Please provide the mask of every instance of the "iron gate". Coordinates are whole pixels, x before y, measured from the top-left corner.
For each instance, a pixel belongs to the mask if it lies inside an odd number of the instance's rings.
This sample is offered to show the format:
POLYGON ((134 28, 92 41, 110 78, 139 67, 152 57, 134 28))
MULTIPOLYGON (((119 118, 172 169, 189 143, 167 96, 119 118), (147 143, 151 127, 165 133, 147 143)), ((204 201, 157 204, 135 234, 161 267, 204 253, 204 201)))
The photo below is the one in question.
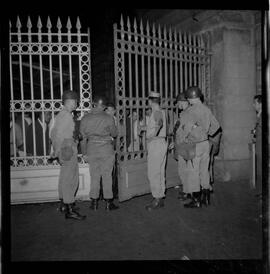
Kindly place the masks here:
MULTIPOLYGON (((57 162, 48 163, 49 153, 45 126, 42 126, 43 131, 40 137, 43 141, 43 153, 37 151, 37 131, 38 123, 45 125, 45 113, 51 112, 53 122, 55 114, 62 109, 61 98, 63 91, 67 89, 74 90, 80 94, 80 103, 77 110, 80 119, 91 107, 91 96, 92 92, 91 81, 90 38, 89 29, 81 33, 81 24, 78 17, 74 28, 68 16, 66 27, 64 28, 59 17, 53 26, 50 16, 47 18, 46 27, 42 25, 41 17, 37 18, 37 25, 33 28, 31 18, 27 17, 27 23, 23 26, 18 16, 16 26, 12 26, 10 21, 10 88, 11 92, 10 109, 11 150, 15 154, 10 158, 11 174, 11 194, 13 203, 22 202, 44 201, 57 198, 57 178, 59 171, 59 166, 57 162), (29 151, 26 119, 30 120, 33 143, 33 149, 30 145, 31 154, 29 151), (16 145, 18 132, 15 123, 21 124, 22 144, 19 151, 16 145), (37 112, 41 115, 39 121, 35 118, 37 112)), ((89 171, 80 154, 79 156, 80 170, 81 193, 87 195, 89 182, 83 179, 89 180, 89 171)))
MULTIPOLYGON (((167 136, 169 140, 175 121, 178 116, 178 109, 175 104, 175 98, 179 92, 183 92, 188 86, 197 85, 202 89, 206 102, 209 102, 210 90, 210 67, 209 40, 207 35, 184 33, 175 29, 152 25, 147 22, 146 27, 142 22, 138 25, 135 18, 132 25, 128 17, 125 25, 121 15, 120 26, 114 23, 114 46, 115 92, 119 133, 117 140, 118 178, 119 200, 123 201, 137 195, 144 194, 150 191, 146 169, 146 144, 145 135, 138 137, 138 124, 147 122, 148 103, 147 98, 150 91, 160 92, 161 98, 161 106, 166 111, 168 126, 167 136)), ((178 183, 176 163, 169 154, 168 157, 166 172, 167 188, 178 183)))

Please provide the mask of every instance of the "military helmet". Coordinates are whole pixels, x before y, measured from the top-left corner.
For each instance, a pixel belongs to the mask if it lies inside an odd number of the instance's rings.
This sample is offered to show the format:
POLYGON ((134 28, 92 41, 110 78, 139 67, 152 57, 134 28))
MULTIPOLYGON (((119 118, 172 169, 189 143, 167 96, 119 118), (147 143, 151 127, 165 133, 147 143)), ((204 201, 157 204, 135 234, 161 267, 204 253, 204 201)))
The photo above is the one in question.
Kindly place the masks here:
POLYGON ((186 91, 185 93, 186 97, 186 98, 190 99, 201 98, 202 94, 201 90, 200 88, 196 86, 191 86, 193 87, 189 87, 186 91))
POLYGON ((78 100, 79 100, 79 96, 77 92, 76 94, 76 92, 71 90, 66 90, 68 91, 64 91, 62 97, 62 101, 64 105, 65 100, 69 99, 78 100))
POLYGON ((184 93, 179 93, 176 98, 176 102, 181 101, 187 101, 187 99, 184 93))

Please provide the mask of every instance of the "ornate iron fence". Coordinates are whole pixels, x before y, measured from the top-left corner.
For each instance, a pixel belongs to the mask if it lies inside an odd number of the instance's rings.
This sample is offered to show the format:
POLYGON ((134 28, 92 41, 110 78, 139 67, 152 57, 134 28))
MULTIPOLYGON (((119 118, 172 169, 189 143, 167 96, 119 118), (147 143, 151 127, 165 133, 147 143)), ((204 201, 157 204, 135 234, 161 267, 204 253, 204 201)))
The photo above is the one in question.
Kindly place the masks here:
MULTIPOLYGON (((32 27, 32 23, 29 16, 25 26, 22 25, 18 16, 14 32, 10 21, 10 88, 11 92, 10 109, 10 128, 11 136, 10 140, 11 160, 11 168, 49 165, 48 160, 50 151, 49 150, 47 141, 46 118, 48 111, 52 117, 50 127, 51 127, 55 114, 61 110, 62 106, 61 101, 61 97, 64 90, 69 89, 79 92, 80 96, 80 103, 77 109, 80 117, 91 108, 92 99, 90 45, 90 33, 88 28, 86 32, 81 32, 81 24, 78 17, 75 26, 76 30, 72 32, 72 26, 70 18, 67 19, 66 29, 63 28, 59 16, 55 25, 51 24, 51 17, 47 18, 46 28, 44 28, 40 17, 38 17, 36 28, 32 27), (30 135, 33 140, 33 144, 30 148, 31 152, 29 154, 27 142, 28 140, 29 127, 27 120, 31 123, 30 135), (42 138, 42 152, 39 151, 37 146, 38 138, 42 138), (42 135, 37 135, 37 128, 42 125, 42 135)), ((79 156, 81 164, 84 161, 79 156)), ((57 165, 54 161, 52 164, 57 165)))
POLYGON ((149 91, 155 91, 160 93, 162 99, 161 102, 162 107, 166 110, 168 122, 168 136, 172 132, 175 120, 178 116, 178 109, 175 104, 175 99, 178 93, 184 92, 187 87, 193 85, 197 85, 202 89, 206 102, 209 102, 210 96, 210 70, 209 37, 205 34, 198 34, 184 33, 175 29, 152 25, 151 27, 148 22, 145 27, 142 22, 138 25, 135 18, 132 25, 128 17, 125 25, 121 15, 120 26, 114 23, 114 54, 115 76, 115 89, 117 112, 117 118, 119 129, 119 135, 117 138, 117 151, 120 162, 135 159, 143 159, 146 155, 146 145, 145 136, 137 136, 138 124, 147 122, 147 112, 148 110, 147 99, 149 91))

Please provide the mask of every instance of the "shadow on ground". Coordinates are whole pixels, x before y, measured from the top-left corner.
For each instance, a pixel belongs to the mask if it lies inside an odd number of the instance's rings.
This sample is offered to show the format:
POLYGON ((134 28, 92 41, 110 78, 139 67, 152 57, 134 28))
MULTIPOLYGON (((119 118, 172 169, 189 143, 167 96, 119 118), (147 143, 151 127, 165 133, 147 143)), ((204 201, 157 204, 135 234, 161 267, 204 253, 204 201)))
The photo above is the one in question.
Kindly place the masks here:
POLYGON ((239 182, 220 182, 215 184, 215 190, 211 197, 211 206, 197 209, 187 209, 183 207, 183 203, 177 199, 177 189, 173 188, 167 190, 164 208, 151 212, 147 212, 144 207, 151 199, 151 195, 146 195, 129 200, 120 204, 120 209, 116 211, 106 212, 104 202, 100 202, 98 211, 94 212, 89 210, 89 201, 77 201, 80 212, 87 215, 86 221, 65 220, 64 215, 57 210, 58 203, 48 203, 11 206, 11 261, 54 261, 77 260, 83 261, 96 260, 177 260, 188 259, 193 260, 232 259, 262 259, 262 234, 261 203, 249 186, 247 180, 239 182))

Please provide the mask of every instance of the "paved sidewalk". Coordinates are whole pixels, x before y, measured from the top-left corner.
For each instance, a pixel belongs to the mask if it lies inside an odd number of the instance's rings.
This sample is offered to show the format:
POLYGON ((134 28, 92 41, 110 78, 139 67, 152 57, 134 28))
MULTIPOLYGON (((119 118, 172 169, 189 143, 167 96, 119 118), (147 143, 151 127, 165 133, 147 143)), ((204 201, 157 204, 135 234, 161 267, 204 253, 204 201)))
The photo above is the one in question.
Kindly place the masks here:
POLYGON ((262 259, 262 220, 260 216, 261 204, 249 188, 247 180, 238 182, 216 182, 215 191, 211 196, 211 206, 207 208, 187 209, 183 207, 183 203, 177 200, 177 189, 168 189, 164 208, 151 212, 146 211, 144 207, 151 199, 151 195, 146 195, 121 203, 119 211, 105 212, 104 207, 104 202, 100 202, 98 212, 89 211, 89 201, 79 201, 80 212, 87 215, 87 219, 83 221, 65 220, 64 215, 57 211, 58 203, 49 203, 11 206, 11 261, 32 261, 99 260, 185 260, 240 259, 262 259))

